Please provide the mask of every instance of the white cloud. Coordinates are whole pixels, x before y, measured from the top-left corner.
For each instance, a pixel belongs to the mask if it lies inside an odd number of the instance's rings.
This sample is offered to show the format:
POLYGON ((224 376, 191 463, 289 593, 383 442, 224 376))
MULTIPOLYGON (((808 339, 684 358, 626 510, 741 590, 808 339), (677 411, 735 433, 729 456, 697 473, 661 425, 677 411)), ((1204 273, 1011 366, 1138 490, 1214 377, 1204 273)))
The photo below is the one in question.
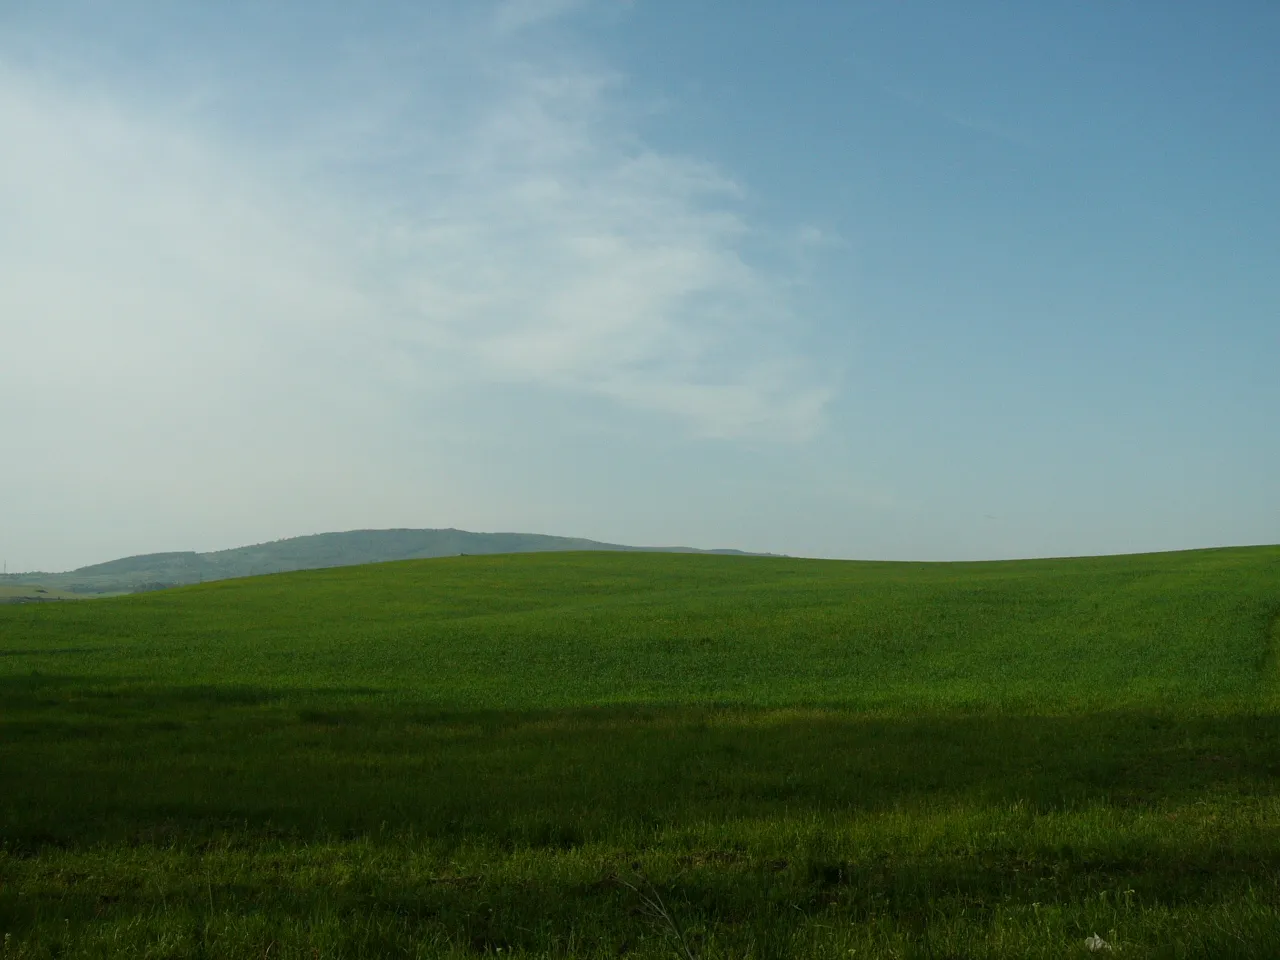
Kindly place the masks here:
POLYGON ((131 404, 148 391, 205 388, 225 398, 290 366, 284 345, 338 343, 371 304, 343 276, 341 253, 308 234, 311 221, 274 191, 189 131, 152 125, 103 99, 70 97, 8 70, 0 73, 0 125, 11 148, 0 152, 0 195, 6 228, 0 235, 0 316, 9 349, 0 356, 3 390, 20 403, 92 396, 97 408, 131 404))
POLYGON ((233 381, 271 355, 270 377, 299 373, 294 356, 362 355, 366 391, 379 392, 378 373, 391 365, 411 374, 395 351, 416 344, 422 383, 505 381, 569 390, 675 416, 703 435, 797 437, 813 432, 826 391, 787 346, 794 317, 781 284, 743 259, 740 246, 753 232, 735 208, 742 188, 712 164, 650 150, 630 136, 608 99, 613 78, 582 72, 525 69, 504 70, 495 94, 465 118, 391 116, 385 130, 360 133, 368 154, 397 157, 400 167, 384 195, 322 171, 283 170, 252 150, 101 96, 70 92, 11 69, 0 75, 0 119, 10 146, 0 158, 10 237, 0 239, 5 331, 35 362, 9 354, 6 383, 112 380, 182 379, 233 381), (54 338, 62 345, 56 363, 39 349, 54 338))
POLYGON ((506 97, 491 107, 467 138, 447 189, 426 191, 416 205, 431 216, 395 225, 396 256, 422 266, 402 287, 401 314, 422 320, 416 328, 438 344, 442 330, 468 359, 472 374, 571 389, 678 416, 705 435, 803 437, 815 429, 827 392, 787 344, 798 321, 785 299, 785 284, 746 262, 739 250, 753 231, 734 208, 743 189, 713 165, 647 149, 618 128, 608 104, 609 79, 591 74, 544 76, 521 71, 513 77, 506 97))

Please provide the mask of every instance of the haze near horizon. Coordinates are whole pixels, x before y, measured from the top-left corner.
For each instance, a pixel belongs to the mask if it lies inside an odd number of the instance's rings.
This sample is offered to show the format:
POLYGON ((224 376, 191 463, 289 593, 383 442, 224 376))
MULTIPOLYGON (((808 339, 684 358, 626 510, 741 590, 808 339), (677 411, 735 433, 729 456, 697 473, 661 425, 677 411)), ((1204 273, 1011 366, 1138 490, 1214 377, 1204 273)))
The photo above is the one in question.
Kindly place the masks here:
POLYGON ((230 548, 303 534, 366 528, 460 528, 865 559, 980 559, 1138 552, 1280 541, 1277 357, 1280 353, 1279 8, 1246 2, 1227 9, 1059 3, 1016 9, 981 1, 951 11, 916 3, 743 5, 561 0, 377 5, 49 1, 0 5, 0 396, 6 413, 0 485, 0 551, 11 570, 63 570, 134 554, 230 548))

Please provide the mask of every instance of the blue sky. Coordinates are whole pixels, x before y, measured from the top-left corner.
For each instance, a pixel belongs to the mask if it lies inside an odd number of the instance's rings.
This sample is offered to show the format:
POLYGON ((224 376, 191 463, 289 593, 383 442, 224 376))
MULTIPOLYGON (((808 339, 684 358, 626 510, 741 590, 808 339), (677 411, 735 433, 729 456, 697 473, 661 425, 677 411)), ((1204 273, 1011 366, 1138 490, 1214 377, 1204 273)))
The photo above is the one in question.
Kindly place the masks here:
POLYGON ((852 558, 971 559, 1142 551, 1280 541, 1280 384, 1280 58, 1280 8, 1270 3, 702 3, 545 0, 499 3, 0 3, 0 401, 8 412, 0 484, 0 550, 11 569, 61 569, 135 552, 214 548, 353 527, 450 526, 852 558))

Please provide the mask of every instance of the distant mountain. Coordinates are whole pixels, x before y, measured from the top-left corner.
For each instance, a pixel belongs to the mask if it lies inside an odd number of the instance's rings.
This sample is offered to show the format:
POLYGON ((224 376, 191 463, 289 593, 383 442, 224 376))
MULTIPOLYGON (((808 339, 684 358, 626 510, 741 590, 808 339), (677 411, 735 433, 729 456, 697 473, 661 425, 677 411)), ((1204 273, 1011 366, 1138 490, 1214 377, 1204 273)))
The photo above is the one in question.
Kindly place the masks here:
POLYGON ((562 551, 638 551, 750 555, 738 550, 702 550, 685 547, 638 547, 605 543, 584 539, 520 533, 476 533, 451 529, 418 529, 362 530, 311 535, 207 553, 187 552, 156 553, 118 559, 80 568, 69 573, 10 576, 8 582, 37 583, 44 587, 82 594, 133 592, 252 575, 390 561, 462 555, 562 551))

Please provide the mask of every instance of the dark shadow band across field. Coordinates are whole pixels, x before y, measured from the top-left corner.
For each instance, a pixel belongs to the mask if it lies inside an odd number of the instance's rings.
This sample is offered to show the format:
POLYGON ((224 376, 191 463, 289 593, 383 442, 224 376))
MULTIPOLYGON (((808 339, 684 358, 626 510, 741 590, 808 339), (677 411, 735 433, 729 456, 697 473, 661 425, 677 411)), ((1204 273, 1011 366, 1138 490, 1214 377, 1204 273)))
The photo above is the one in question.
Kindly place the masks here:
POLYGON ((72 678, 34 677, 0 679, 5 711, 0 757, 0 826, 12 846, 89 843, 162 826, 180 835, 211 836, 227 822, 310 836, 355 834, 388 827, 421 830, 438 839, 487 837, 508 846, 573 845, 632 831, 707 821, 941 807, 1022 804, 1039 813, 1098 805, 1155 809, 1187 805, 1211 796, 1266 798, 1280 794, 1280 716, 1255 711, 1179 712, 1134 708, 1051 715, 992 709, 899 715, 827 708, 639 705, 517 710, 455 710, 409 703, 381 705, 360 688, 314 695, 245 687, 98 687, 72 678))

